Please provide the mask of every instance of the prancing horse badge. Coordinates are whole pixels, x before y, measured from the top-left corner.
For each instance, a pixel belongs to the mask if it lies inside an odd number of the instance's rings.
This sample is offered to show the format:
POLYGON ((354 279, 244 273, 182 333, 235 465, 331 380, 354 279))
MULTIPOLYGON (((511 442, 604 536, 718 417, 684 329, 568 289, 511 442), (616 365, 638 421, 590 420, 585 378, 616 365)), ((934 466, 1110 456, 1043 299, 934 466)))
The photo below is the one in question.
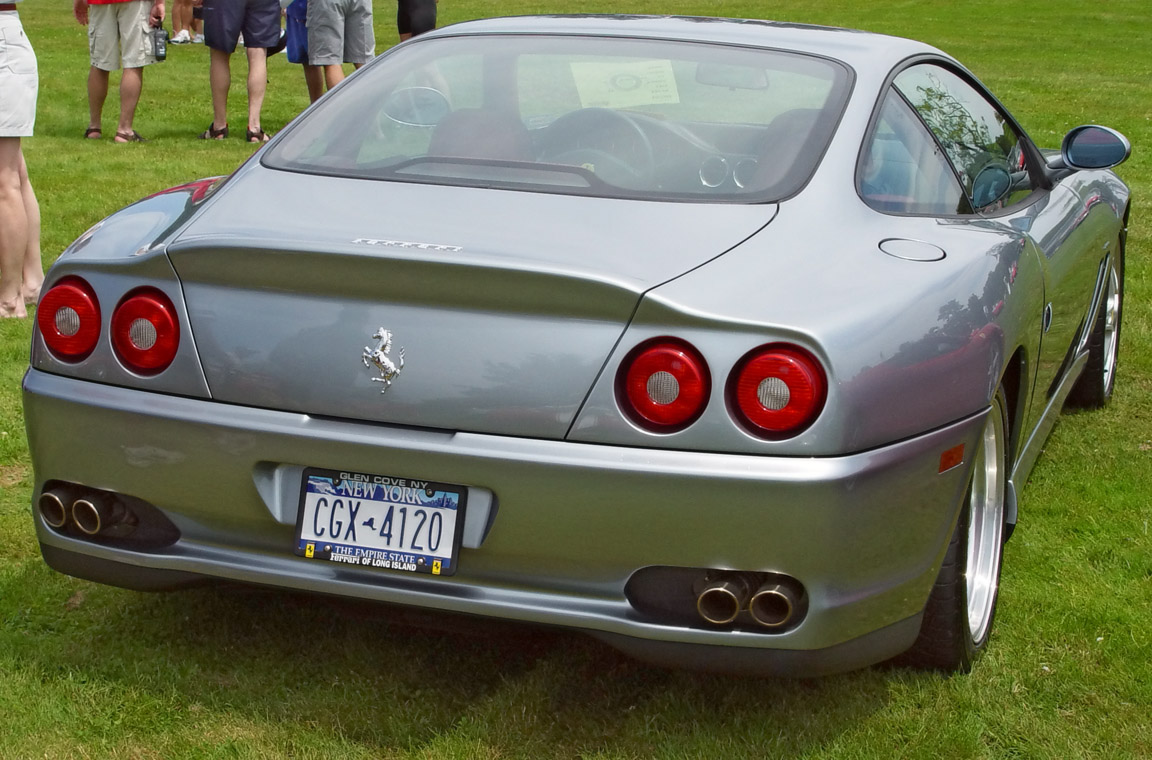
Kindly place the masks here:
POLYGON ((362 360, 365 367, 375 366, 382 376, 370 378, 374 382, 379 382, 385 384, 380 393, 386 393, 394 379, 398 378, 404 366, 404 348, 400 347, 396 356, 398 363, 394 363, 389 355, 392 345, 392 333, 381 326, 371 337, 378 341, 375 348, 365 347, 362 356, 362 360))

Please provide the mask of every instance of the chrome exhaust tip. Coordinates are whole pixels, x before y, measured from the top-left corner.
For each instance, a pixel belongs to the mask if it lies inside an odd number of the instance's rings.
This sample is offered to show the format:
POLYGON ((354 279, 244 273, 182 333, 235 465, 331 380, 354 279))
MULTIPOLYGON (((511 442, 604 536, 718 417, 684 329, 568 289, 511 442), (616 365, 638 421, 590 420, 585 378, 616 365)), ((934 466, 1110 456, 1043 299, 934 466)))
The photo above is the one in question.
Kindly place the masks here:
POLYGON ((42 493, 37 503, 42 518, 47 525, 55 529, 64 528, 68 518, 68 506, 73 498, 67 489, 55 488, 42 493))
POLYGON ((801 601, 793 588, 774 580, 764 583, 752 596, 748 605, 748 611, 755 622, 764 628, 779 628, 787 625, 794 617, 801 601))
POLYGON ((745 577, 739 574, 727 574, 707 583, 697 596, 697 611, 701 618, 714 625, 723 625, 733 622, 747 603, 751 587, 745 577))
POLYGON ((71 511, 72 521, 80 531, 90 536, 94 536, 115 525, 123 519, 125 512, 124 506, 111 495, 91 493, 83 497, 76 499, 72 504, 71 511))

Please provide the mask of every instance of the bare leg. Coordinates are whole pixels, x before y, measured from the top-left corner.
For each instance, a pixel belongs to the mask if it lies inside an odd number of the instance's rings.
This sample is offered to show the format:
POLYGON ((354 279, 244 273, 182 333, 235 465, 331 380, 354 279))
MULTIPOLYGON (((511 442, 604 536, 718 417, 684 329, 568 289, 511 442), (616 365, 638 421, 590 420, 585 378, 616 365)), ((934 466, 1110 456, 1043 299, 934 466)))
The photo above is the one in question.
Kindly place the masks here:
POLYGON ((248 131, 259 132, 261 128, 261 118, 262 106, 266 91, 267 81, 266 48, 245 47, 248 59, 248 76, 247 80, 248 102, 248 131))
POLYGON ((172 12, 172 23, 174 35, 184 30, 188 31, 190 36, 193 32, 193 17, 192 4, 191 0, 174 0, 172 12))
POLYGON ((117 128, 117 142, 124 142, 118 135, 133 133, 134 116, 142 89, 143 67, 127 68, 123 70, 120 86, 120 116, 117 128))
POLYGON ((303 64, 303 68, 304 76, 309 95, 310 102, 316 102, 324 91, 324 81, 322 67, 308 64, 303 64))
POLYGON ((231 80, 230 69, 230 54, 210 47, 210 83, 213 106, 213 121, 212 126, 215 131, 221 131, 227 124, 227 108, 228 92, 231 80))
POLYGON ((28 220, 21 189, 20 170, 22 163, 20 138, 3 136, 0 140, 0 219, 4 220, 0 227, 0 317, 26 317, 27 313, 21 293, 25 254, 28 243, 28 220))
POLYGON ((328 90, 331 89, 341 82, 345 77, 342 65, 340 64, 323 65, 324 76, 328 90))
POLYGON ((25 162, 21 152, 20 159, 20 173, 21 190, 27 222, 27 241, 23 264, 22 297, 26 305, 34 305, 38 300, 44 276, 40 245, 41 218, 38 202, 29 179, 25 162))
POLYGON ((90 69, 87 86, 90 114, 89 129, 101 129, 102 110, 107 96, 109 84, 109 73, 93 66, 90 69))

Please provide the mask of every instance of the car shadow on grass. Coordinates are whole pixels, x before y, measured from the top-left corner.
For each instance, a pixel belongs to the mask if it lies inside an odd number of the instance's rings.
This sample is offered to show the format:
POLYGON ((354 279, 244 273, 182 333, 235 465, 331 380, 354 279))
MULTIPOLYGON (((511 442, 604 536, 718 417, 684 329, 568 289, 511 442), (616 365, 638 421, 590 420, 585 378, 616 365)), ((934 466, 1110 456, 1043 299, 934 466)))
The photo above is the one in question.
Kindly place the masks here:
POLYGON ((594 753, 627 756, 679 755, 710 747, 721 756, 796 756, 829 743, 886 706, 893 682, 937 677, 881 668, 808 681, 743 678, 666 670, 641 664, 586 636, 561 630, 226 584, 160 595, 109 588, 61 576, 31 562, 23 566, 29 584, 49 584, 52 610, 27 627, 23 655, 42 659, 38 667, 64 682, 119 682, 123 694, 169 698, 177 721, 240 713, 249 721, 298 722, 302 731, 332 735, 375 756, 438 747, 448 736, 471 742, 498 757, 572 757, 594 753))

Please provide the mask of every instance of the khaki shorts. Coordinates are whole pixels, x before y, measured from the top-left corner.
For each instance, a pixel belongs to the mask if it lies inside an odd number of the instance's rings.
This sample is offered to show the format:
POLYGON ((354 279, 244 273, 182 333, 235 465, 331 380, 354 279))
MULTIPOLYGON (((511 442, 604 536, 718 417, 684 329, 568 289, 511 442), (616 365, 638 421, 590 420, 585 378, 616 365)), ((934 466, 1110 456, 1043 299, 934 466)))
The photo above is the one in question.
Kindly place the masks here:
POLYGON ((125 2, 109 4, 94 4, 88 6, 89 17, 88 34, 91 66, 106 71, 121 69, 121 59, 124 68, 139 68, 156 62, 152 49, 150 17, 152 3, 147 0, 129 0, 125 2))
POLYGON ((0 16, 0 137, 29 137, 33 135, 38 89, 38 73, 36 57, 23 29, 17 11, 1 11, 0 16))

